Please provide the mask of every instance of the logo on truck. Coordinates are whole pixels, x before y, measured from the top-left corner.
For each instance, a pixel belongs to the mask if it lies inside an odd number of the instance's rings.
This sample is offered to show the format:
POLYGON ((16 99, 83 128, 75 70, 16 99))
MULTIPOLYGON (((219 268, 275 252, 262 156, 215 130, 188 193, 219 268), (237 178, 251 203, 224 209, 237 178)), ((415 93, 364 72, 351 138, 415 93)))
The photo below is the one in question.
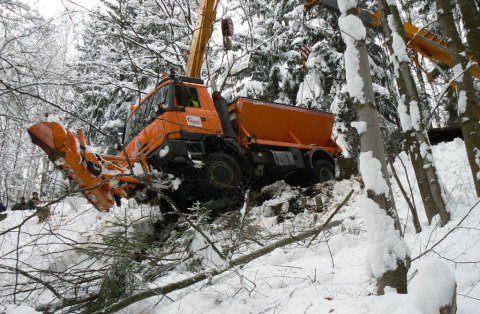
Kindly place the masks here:
POLYGON ((198 127, 202 127, 202 125, 201 118, 197 116, 186 116, 187 122, 188 125, 198 127))

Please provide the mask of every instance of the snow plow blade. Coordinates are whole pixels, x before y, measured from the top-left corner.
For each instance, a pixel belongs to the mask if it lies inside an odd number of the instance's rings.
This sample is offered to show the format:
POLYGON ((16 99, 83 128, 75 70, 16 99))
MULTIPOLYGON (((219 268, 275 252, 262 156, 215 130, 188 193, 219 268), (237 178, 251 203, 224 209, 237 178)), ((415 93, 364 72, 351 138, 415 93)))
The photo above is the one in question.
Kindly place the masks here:
POLYGON ((99 211, 112 209, 115 201, 119 206, 121 197, 129 198, 135 195, 137 190, 142 187, 141 183, 136 179, 129 177, 117 176, 127 171, 126 164, 126 159, 121 157, 104 155, 98 155, 87 151, 85 143, 86 141, 81 129, 76 137, 68 129, 64 129, 61 125, 55 122, 40 122, 27 129, 33 143, 43 149, 50 159, 62 172, 68 176, 70 180, 76 183, 90 203, 96 207, 99 211), (103 170, 109 170, 107 174, 102 174, 103 170), (115 187, 111 186, 114 181, 115 187))

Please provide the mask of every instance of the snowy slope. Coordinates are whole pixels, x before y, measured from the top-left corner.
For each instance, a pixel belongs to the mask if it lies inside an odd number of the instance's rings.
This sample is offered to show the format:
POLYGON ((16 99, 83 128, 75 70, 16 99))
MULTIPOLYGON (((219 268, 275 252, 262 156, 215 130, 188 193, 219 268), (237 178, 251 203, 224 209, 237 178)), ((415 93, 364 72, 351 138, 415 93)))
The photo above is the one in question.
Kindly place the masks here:
MULTIPOLYGON (((324 215, 307 210, 295 216, 290 215, 280 224, 271 212, 274 203, 286 203, 298 190, 288 188, 278 197, 252 209, 251 214, 255 216, 255 224, 263 228, 259 242, 266 244, 293 233, 307 230, 325 219, 344 199, 352 188, 355 193, 334 219, 341 223, 322 234, 308 246, 310 239, 282 248, 245 265, 188 288, 168 294, 168 298, 154 297, 144 300, 124 309, 123 313, 291 313, 436 313, 431 304, 442 304, 441 295, 447 293, 448 284, 455 278, 457 285, 458 314, 480 313, 480 243, 480 208, 475 207, 459 227, 455 228, 477 202, 463 142, 457 139, 450 143, 443 143, 433 147, 436 165, 448 193, 448 204, 453 220, 442 229, 434 223, 428 227, 418 191, 414 183, 414 173, 406 155, 400 156, 404 167, 398 158, 394 166, 408 194, 407 171, 423 230, 420 234, 416 234, 405 202, 396 183, 392 178, 393 189, 402 227, 406 224, 405 239, 411 250, 412 263, 409 273, 409 295, 399 295, 390 290, 383 296, 374 296, 374 283, 367 276, 364 263, 369 244, 361 209, 358 205, 363 193, 361 182, 357 178, 338 182, 322 196, 326 210, 324 215), (436 244, 434 248, 420 258, 415 259, 436 244)), ((97 213, 80 198, 66 200, 57 206, 49 224, 37 224, 36 216, 22 225, 20 238, 16 232, 7 233, 1 240, 1 264, 16 265, 17 242, 20 248, 18 254, 20 262, 26 260, 38 267, 60 270, 86 263, 80 253, 64 253, 69 241, 94 242, 101 240, 98 235, 111 227, 115 217, 127 214, 133 218, 159 216, 151 207, 135 208, 134 201, 108 213, 97 213), (53 230, 62 236, 53 236, 53 230)), ((36 313, 30 306, 47 302, 53 295, 45 293, 28 300, 17 300, 23 307, 17 308, 11 304, 11 298, 2 296, 9 304, 6 313, 36 313)), ((156 287, 195 275, 182 265, 148 286, 156 287)), ((0 230, 5 230, 20 223, 29 212, 8 212, 8 218, 0 223, 0 230)), ((211 251, 203 250, 198 254, 212 258, 204 259, 204 267, 222 267, 221 261, 211 251)), ((251 242, 233 257, 259 248, 258 244, 251 242)), ((14 283, 15 277, 2 273, 3 282, 14 283)), ((203 246, 202 238, 194 240, 192 245, 203 246)), ((7 303, 1 300, 0 311, 4 310, 7 303)), ((98 262, 92 268, 101 267, 98 262)))

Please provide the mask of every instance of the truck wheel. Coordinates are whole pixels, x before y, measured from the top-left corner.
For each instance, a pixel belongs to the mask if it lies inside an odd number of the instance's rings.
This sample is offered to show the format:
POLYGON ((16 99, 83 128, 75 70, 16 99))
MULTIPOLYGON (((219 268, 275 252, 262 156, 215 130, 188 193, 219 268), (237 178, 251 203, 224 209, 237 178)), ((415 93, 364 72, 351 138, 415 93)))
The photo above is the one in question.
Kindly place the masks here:
POLYGON ((220 153, 219 153, 209 155, 205 161, 205 165, 201 170, 199 176, 200 181, 198 183, 201 190, 210 197, 215 198, 220 198, 237 193, 241 190, 242 174, 240 165, 232 156, 220 153))
POLYGON ((336 179, 335 178, 335 168, 333 164, 326 160, 321 159, 314 162, 312 177, 313 184, 314 183, 321 183, 336 179))
POLYGON ((98 165, 91 161, 87 161, 86 164, 87 164, 87 168, 91 173, 92 175, 97 176, 101 174, 102 172, 102 167, 99 165, 98 165))

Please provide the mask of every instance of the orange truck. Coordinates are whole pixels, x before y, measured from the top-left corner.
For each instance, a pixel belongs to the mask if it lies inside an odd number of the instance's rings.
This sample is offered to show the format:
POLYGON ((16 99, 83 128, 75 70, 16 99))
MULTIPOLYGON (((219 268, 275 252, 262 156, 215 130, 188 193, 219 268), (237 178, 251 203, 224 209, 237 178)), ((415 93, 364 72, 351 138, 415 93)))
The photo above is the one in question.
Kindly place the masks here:
POLYGON ((89 152, 87 142, 81 130, 75 135, 55 122, 40 122, 28 129, 33 142, 44 150, 52 161, 76 183, 90 202, 100 210, 107 210, 122 198, 130 198, 138 196, 148 182, 154 182, 162 173, 164 178, 170 174, 182 180, 176 194, 179 198, 205 201, 239 195, 244 185, 269 182, 274 180, 291 178, 304 183, 316 183, 335 179, 335 158, 343 151, 330 136, 335 118, 332 114, 316 110, 241 97, 229 104, 215 91, 212 98, 202 79, 170 75, 162 80, 156 88, 133 109, 126 122, 124 134, 124 151, 118 156, 102 155, 89 152))
MULTIPOLYGON (((42 148, 59 169, 75 182, 90 202, 99 210, 107 210, 124 198, 135 198, 139 201, 148 201, 152 196, 151 184, 160 183, 162 189, 172 187, 179 202, 186 199, 204 201, 212 199, 225 199, 241 193, 243 187, 258 183, 264 183, 279 179, 296 179, 296 182, 315 183, 335 179, 335 159, 342 151, 331 137, 334 118, 333 114, 303 108, 247 98, 240 98, 228 105, 217 91, 211 97, 203 81, 199 78, 206 47, 210 36, 219 0, 201 0, 184 78, 173 74, 162 80, 153 91, 134 107, 126 122, 123 139, 123 150, 118 156, 96 154, 90 150, 82 130, 75 134, 54 122, 41 122, 30 127, 28 131, 34 144, 42 148)), ((233 26, 227 33, 233 35, 233 26)))

